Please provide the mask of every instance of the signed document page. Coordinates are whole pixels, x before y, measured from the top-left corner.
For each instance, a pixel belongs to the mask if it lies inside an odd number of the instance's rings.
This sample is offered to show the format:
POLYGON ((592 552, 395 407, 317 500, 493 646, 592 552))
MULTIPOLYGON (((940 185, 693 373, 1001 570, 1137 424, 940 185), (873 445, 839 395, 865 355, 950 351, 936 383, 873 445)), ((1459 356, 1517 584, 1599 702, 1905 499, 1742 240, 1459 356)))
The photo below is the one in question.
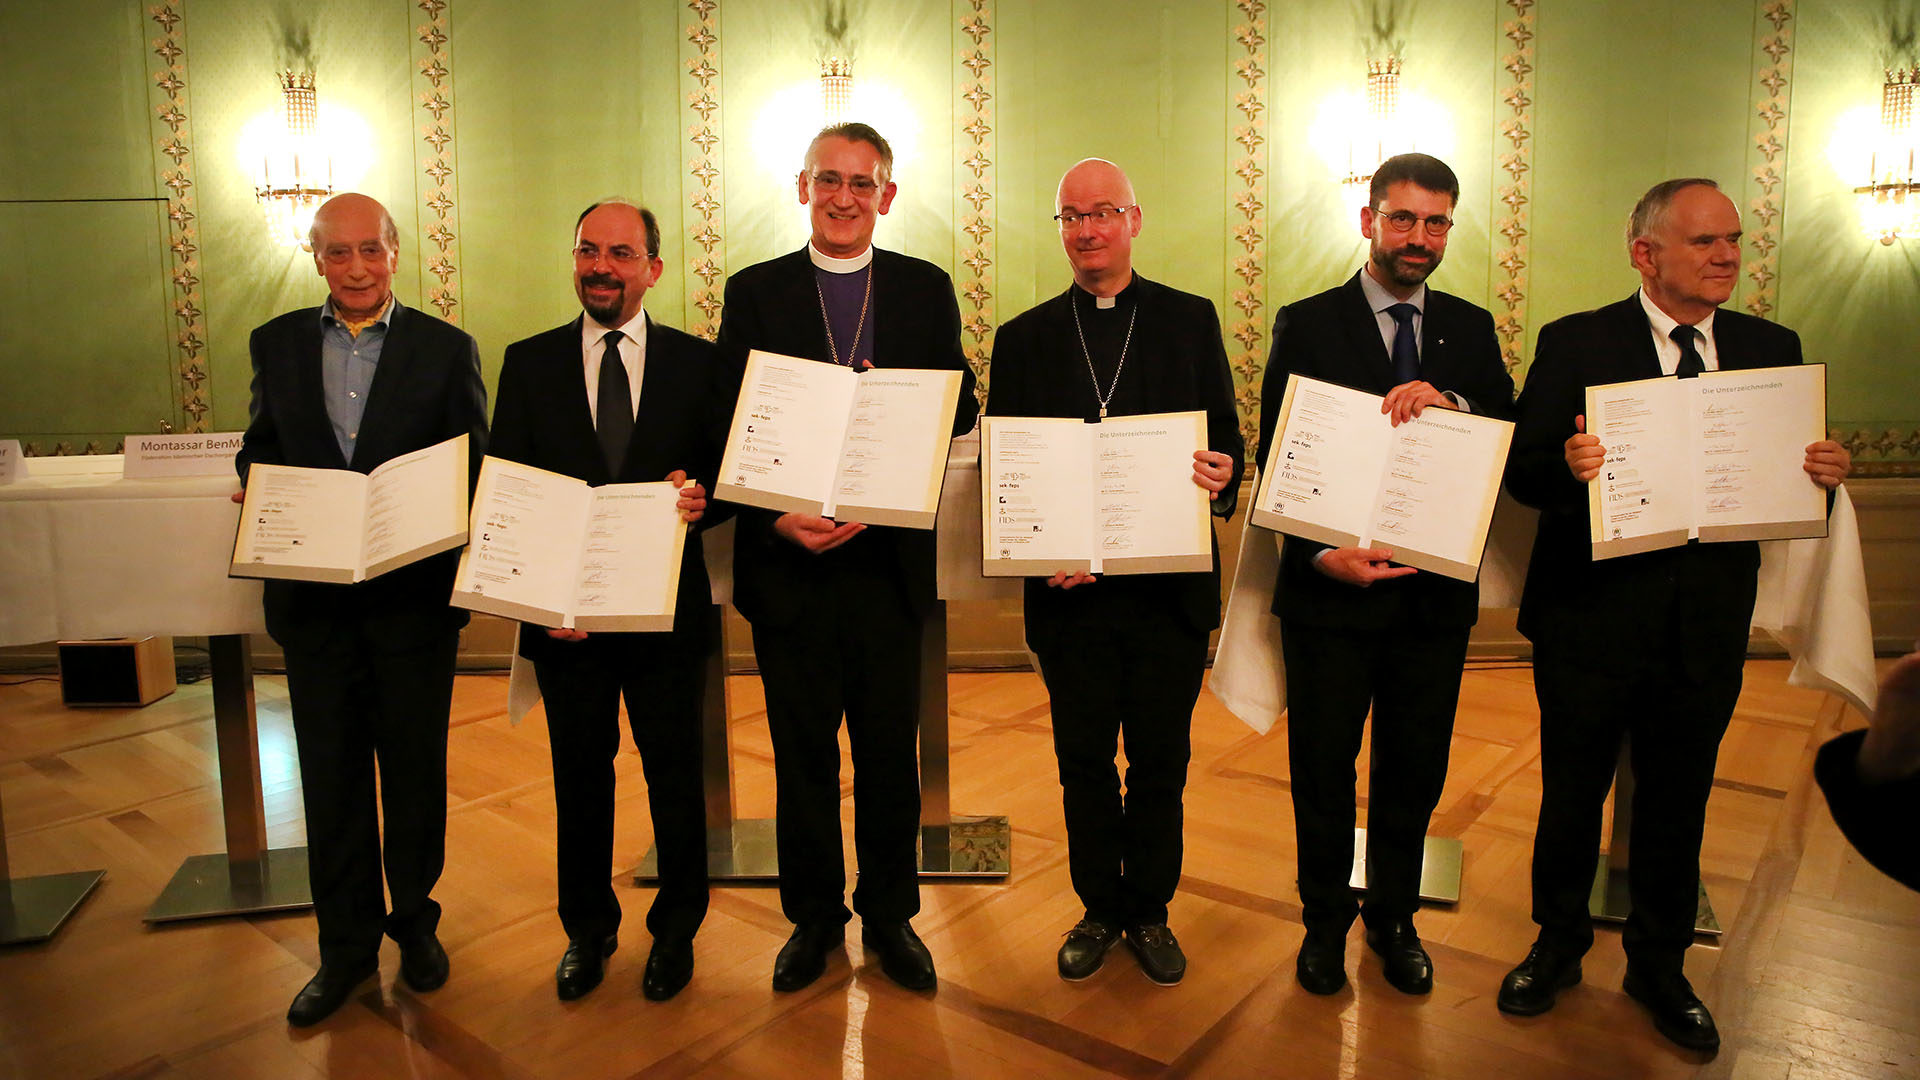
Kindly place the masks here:
POLYGON ((1709 372, 1696 377, 1690 408, 1698 473, 1695 486, 1694 519, 1701 541, 1786 539, 1826 535, 1826 493, 1804 473, 1805 446, 1825 438, 1826 403, 1824 364, 1808 364, 1789 367, 1709 372))
POLYGON ((1207 447, 1206 413, 1195 411, 1111 418, 1087 427, 1093 438, 1096 549, 1094 571, 1113 574, 1208 571, 1212 566, 1212 542, 1207 492, 1194 482, 1193 453, 1207 447))
POLYGON ((1795 538, 1825 535, 1825 494, 1802 470, 1806 445, 1825 436, 1824 366, 1800 366, 1713 372, 1684 380, 1666 377, 1589 387, 1587 393, 1588 429, 1607 451, 1600 475, 1589 485, 1592 558, 1599 560, 1676 546, 1695 538, 1705 541, 1795 538))
POLYGON ((832 504, 823 514, 847 521, 925 529, 934 528, 951 440, 952 420, 963 380, 960 371, 872 368, 857 375, 857 390, 835 479, 832 504))
POLYGON ((488 456, 483 462, 471 515, 471 541, 454 580, 453 605, 555 628, 632 631, 671 629, 685 529, 676 509, 679 488, 668 482, 610 485, 594 488, 575 478, 488 456))
POLYGON ((468 438, 462 435, 384 463, 367 475, 344 469, 319 469, 256 463, 250 469, 229 576, 337 583, 359 582, 466 542, 468 438))
POLYGON ((1467 581, 1477 577, 1513 431, 1511 422, 1450 409, 1426 408, 1420 416, 1396 427, 1381 410, 1383 396, 1297 375, 1289 380, 1250 519, 1253 524, 1338 547, 1384 547, 1393 551, 1393 562, 1467 581))
POLYGON ((1207 493, 1193 482, 1193 452, 1206 446, 1205 413, 1196 411, 1111 418, 1094 425, 1075 418, 988 417, 982 420, 983 574, 990 577, 1047 576, 1060 572, 1129 574, 1210 570, 1213 564, 1207 493))

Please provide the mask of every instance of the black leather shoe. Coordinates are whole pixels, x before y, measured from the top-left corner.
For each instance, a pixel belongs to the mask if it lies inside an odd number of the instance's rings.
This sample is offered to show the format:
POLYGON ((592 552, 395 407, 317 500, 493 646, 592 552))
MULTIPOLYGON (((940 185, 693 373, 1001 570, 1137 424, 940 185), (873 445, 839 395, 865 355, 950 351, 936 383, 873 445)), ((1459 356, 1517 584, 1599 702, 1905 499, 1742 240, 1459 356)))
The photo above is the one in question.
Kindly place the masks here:
POLYGON ((1713 1019, 1705 1004, 1695 995, 1687 979, 1679 972, 1649 974, 1638 970, 1629 963, 1623 986, 1627 994, 1647 1007, 1659 1032, 1673 1042, 1685 1048, 1712 1054, 1720 1048, 1720 1037, 1713 1019))
POLYGON ((1057 964, 1060 976, 1067 981, 1081 981, 1091 976, 1101 967, 1108 952, 1121 939, 1121 929, 1115 925, 1091 918, 1084 918, 1065 934, 1065 940, 1058 951, 1057 964))
POLYGON ((422 935, 400 943, 402 977, 407 986, 417 992, 425 993, 436 990, 446 983, 450 970, 450 963, 447 954, 434 933, 430 931, 422 935))
POLYGON ((1578 984, 1582 978, 1580 959, 1536 942, 1522 962, 1505 976, 1497 997, 1497 1008, 1504 1013, 1523 1016, 1539 1015, 1553 1008, 1558 992, 1578 984))
POLYGON ((1346 985, 1347 977, 1344 968, 1344 937, 1333 937, 1309 932, 1303 940, 1296 963, 1296 977, 1301 986, 1312 993, 1324 996, 1334 994, 1346 985))
POLYGON ((1400 922, 1379 929, 1368 928, 1364 936, 1367 946, 1382 958, 1386 980, 1397 990, 1410 995, 1424 995, 1432 990, 1432 962, 1411 922, 1400 922))
POLYGON ((1125 929, 1125 939, 1147 978, 1158 985, 1169 986, 1179 983, 1184 976, 1187 965, 1186 958, 1171 930, 1163 923, 1131 925, 1125 929))
POLYGON ((862 921, 862 945, 879 955, 883 972, 896 983, 910 990, 923 991, 933 989, 937 982, 933 960, 925 945, 906 921, 874 924, 862 921))
POLYGON ((556 987, 559 1000, 566 1001, 578 999, 598 986, 603 979, 606 960, 617 948, 617 937, 610 934, 599 941, 570 942, 556 969, 556 987))
POLYGON ((824 972, 828 953, 843 944, 845 937, 844 925, 840 923, 812 923, 797 925, 775 960, 772 978, 773 990, 784 992, 798 990, 812 983, 824 972))
POLYGON ((691 938, 655 938, 646 962, 642 983, 643 996, 650 1001, 664 1001, 672 998, 687 985, 693 972, 694 958, 691 938))
POLYGON ((296 1027, 310 1026, 331 1015, 346 1002, 356 988, 378 972, 377 956, 355 965, 329 965, 324 963, 312 978, 295 997, 288 1010, 287 1022, 296 1027))

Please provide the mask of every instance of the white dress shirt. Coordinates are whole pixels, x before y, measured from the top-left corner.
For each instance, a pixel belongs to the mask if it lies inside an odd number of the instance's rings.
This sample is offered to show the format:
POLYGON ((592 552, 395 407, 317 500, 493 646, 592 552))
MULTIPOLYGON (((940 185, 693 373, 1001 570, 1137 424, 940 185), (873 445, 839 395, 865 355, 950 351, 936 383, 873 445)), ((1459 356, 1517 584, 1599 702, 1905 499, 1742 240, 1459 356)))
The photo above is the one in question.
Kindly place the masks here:
MULTIPOLYGON (((1643 286, 1637 295, 1651 325, 1654 346, 1663 374, 1672 375, 1676 373, 1681 354, 1680 346, 1669 337, 1678 322, 1658 307, 1651 299, 1643 286)), ((1706 371, 1718 371, 1717 351, 1712 331, 1715 313, 1710 313, 1694 326, 1694 344, 1706 371)))
POLYGON ((616 329, 624 335, 618 346, 619 354, 628 376, 631 411, 637 414, 645 363, 646 331, 646 316, 643 308, 630 320, 620 327, 605 327, 590 315, 584 315, 582 322, 582 354, 584 366, 586 393, 591 418, 597 431, 598 383, 601 362, 605 347, 604 338, 611 331, 616 329))

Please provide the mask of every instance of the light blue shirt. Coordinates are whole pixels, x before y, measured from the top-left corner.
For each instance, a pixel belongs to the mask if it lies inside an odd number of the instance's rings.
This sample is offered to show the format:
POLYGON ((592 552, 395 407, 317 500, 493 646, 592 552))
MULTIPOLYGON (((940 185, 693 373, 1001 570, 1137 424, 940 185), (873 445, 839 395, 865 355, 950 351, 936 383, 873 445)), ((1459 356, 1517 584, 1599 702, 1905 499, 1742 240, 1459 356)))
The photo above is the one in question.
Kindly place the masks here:
POLYGON ((320 313, 322 332, 321 369, 324 401, 332 428, 343 457, 351 464, 368 395, 390 326, 401 307, 394 296, 376 321, 361 329, 357 337, 334 315, 331 300, 322 306, 320 313))

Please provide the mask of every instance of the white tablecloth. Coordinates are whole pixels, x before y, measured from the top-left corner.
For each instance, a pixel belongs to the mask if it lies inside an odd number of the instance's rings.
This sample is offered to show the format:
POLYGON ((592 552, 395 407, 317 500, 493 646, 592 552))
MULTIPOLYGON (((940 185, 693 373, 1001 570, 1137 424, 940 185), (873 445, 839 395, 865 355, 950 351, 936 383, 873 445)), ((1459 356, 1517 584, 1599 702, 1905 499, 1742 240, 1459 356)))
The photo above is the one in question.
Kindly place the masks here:
POLYGON ((164 634, 203 635, 264 632, 259 582, 226 577, 240 509, 228 496, 239 487, 234 476, 124 480, 120 455, 24 458, 25 477, 0 487, 0 647, 57 640, 164 634))
MULTIPOLYGON (((1863 564, 1855 510, 1844 485, 1837 492, 1826 538, 1764 542, 1753 625, 1779 641, 1794 662, 1788 683, 1836 694, 1865 715, 1871 715, 1877 688, 1863 564)), ((1278 571, 1279 534, 1248 526, 1242 545, 1209 688, 1228 709, 1259 733, 1269 731, 1287 705, 1279 618, 1270 614, 1278 571)), ((1501 492, 1480 577, 1480 606, 1485 609, 1518 607, 1538 515, 1501 492)))

